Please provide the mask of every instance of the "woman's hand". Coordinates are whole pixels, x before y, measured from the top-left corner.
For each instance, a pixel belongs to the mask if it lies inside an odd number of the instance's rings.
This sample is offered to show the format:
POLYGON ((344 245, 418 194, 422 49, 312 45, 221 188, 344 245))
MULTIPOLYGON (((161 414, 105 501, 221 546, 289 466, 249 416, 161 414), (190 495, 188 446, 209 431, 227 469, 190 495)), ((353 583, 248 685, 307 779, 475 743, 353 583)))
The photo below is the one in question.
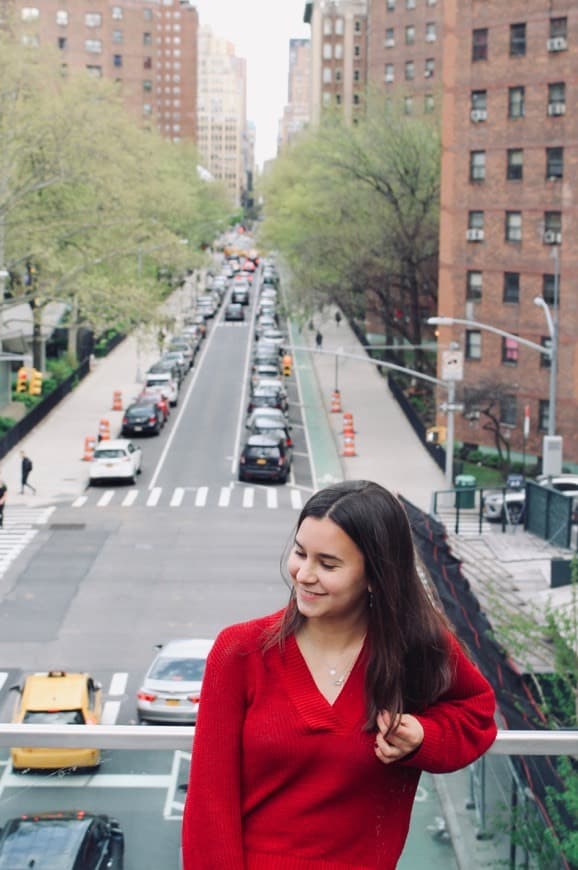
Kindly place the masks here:
POLYGON ((376 738, 375 747, 376 757, 385 765, 399 760, 416 750, 424 740, 424 730, 418 719, 410 714, 403 714, 396 725, 386 739, 385 734, 393 718, 387 711, 381 711, 376 718, 379 731, 376 738))

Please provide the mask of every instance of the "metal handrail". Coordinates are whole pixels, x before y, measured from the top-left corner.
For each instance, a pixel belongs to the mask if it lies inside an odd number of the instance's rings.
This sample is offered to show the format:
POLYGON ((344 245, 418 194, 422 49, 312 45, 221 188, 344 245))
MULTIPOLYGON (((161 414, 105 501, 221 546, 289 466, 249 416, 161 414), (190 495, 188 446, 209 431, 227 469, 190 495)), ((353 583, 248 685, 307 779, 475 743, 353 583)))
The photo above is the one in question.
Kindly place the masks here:
MULTIPOLYGON (((0 747, 61 747, 144 750, 149 749, 190 751, 195 731, 194 726, 160 726, 118 725, 113 726, 93 725, 42 725, 2 724, 0 728, 0 747)), ((578 729, 563 731, 528 731, 500 730, 495 742, 489 750, 489 754, 500 755, 552 756, 561 755, 578 755, 578 729)))

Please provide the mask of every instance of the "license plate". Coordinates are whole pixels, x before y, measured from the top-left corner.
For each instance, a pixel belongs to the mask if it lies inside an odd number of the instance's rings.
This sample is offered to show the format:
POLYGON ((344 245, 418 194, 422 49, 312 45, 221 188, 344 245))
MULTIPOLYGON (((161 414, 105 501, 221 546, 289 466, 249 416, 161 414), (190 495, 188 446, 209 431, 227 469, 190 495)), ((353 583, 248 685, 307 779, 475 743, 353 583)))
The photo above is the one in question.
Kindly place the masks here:
POLYGON ((110 463, 105 463, 105 466, 108 468, 112 468, 114 467, 114 463, 112 463, 108 462, 110 463))
POLYGON ((179 699, 167 699, 166 702, 165 702, 167 706, 176 706, 180 703, 179 699))
POLYGON ((142 430, 143 427, 140 425, 138 425, 133 427, 135 432, 139 431, 143 431, 142 430))
POLYGON ((266 459, 262 458, 260 458, 256 460, 256 464, 261 465, 265 465, 266 463, 266 459))

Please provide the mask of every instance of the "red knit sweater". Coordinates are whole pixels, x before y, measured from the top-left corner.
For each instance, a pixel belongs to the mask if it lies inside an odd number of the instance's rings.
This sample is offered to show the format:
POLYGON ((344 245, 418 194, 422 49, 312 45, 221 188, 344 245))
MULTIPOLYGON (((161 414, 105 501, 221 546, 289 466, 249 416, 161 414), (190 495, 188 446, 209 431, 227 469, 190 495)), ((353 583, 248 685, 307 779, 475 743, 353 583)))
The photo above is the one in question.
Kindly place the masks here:
POLYGON ((407 835, 413 801, 421 770, 437 773, 451 772, 472 762, 489 748, 495 737, 494 698, 491 687, 452 638, 453 685, 444 697, 419 717, 425 734, 421 747, 406 760, 385 766, 374 755, 375 736, 362 730, 365 719, 364 674, 367 650, 363 650, 336 701, 331 705, 318 690, 293 636, 287 640, 283 653, 276 647, 263 654, 261 644, 263 633, 280 615, 275 615, 228 628, 219 634, 208 660, 202 690, 183 825, 184 870, 388 870, 395 868, 407 835))

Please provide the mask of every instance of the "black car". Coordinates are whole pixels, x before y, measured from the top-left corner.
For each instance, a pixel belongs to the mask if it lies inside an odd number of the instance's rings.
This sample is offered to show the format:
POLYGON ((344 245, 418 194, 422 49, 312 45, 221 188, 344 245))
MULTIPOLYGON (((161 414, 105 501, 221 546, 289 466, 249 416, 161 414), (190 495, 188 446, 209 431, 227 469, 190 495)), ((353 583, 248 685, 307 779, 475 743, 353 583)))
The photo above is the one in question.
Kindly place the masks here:
POLYGON ((0 870, 54 870, 118 870, 122 870, 124 861, 124 835, 117 820, 106 815, 98 815, 82 811, 63 811, 30 814, 11 819, 0 829, 0 870))
POLYGON ((244 321, 245 319, 244 309, 242 305, 238 303, 233 302, 228 304, 225 309, 225 313, 224 317, 226 321, 244 321))
POLYGON ((249 305, 250 297, 248 288, 244 286, 234 286, 231 295, 231 302, 243 305, 249 305))
POLYGON ((133 435, 146 434, 158 435, 164 423, 164 415, 163 411, 159 405, 151 399, 138 401, 128 406, 125 411, 122 422, 122 437, 128 437, 133 435))
POLYGON ((252 479, 279 481, 283 483, 287 481, 291 466, 291 450, 286 446, 284 438, 267 436, 259 434, 250 436, 244 446, 240 455, 238 477, 241 482, 252 479))

